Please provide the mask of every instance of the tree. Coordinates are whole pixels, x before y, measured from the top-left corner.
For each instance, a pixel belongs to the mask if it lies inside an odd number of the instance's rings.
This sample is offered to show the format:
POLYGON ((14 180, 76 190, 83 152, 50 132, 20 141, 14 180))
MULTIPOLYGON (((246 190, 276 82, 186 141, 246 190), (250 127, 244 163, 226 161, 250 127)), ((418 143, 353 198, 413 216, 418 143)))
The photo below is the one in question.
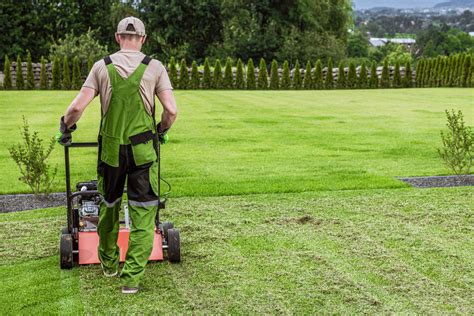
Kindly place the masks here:
POLYGON ((379 80, 377 72, 377 65, 375 61, 373 61, 371 65, 370 78, 370 88, 375 89, 379 87, 379 80))
POLYGON ((188 68, 187 67, 186 60, 183 58, 181 61, 180 65, 180 69, 179 80, 178 85, 179 89, 183 89, 183 90, 188 88, 189 80, 188 68))
POLYGON ((471 72, 472 64, 471 66, 472 60, 473 59, 469 56, 465 56, 467 57, 464 59, 462 75, 461 84, 462 87, 469 87, 470 83, 471 72))
POLYGON ((81 71, 81 67, 79 59, 76 55, 73 59, 72 74, 72 87, 74 90, 78 90, 81 89, 82 85, 81 71))
POLYGON ((52 79, 51 88, 54 90, 58 90, 61 88, 60 77, 60 62, 59 57, 55 57, 53 62, 52 69, 52 79))
POLYGON ((311 72, 312 68, 311 66, 311 62, 308 60, 306 65, 303 82, 303 88, 308 90, 313 88, 313 82, 311 72))
POLYGON ((259 89, 267 89, 268 87, 268 74, 266 66, 266 63, 263 57, 262 59, 261 57, 259 65, 258 76, 257 85, 259 89))
POLYGON ((285 89, 286 90, 291 88, 291 80, 290 75, 289 64, 287 60, 285 60, 283 64, 282 74, 281 83, 281 89, 285 89))
POLYGON ((347 43, 347 55, 350 57, 359 58, 364 57, 368 57, 369 46, 369 42, 365 35, 360 32, 356 32, 349 35, 347 43))
POLYGON ((22 63, 20 55, 17 56, 16 67, 16 88, 19 90, 24 89, 24 81, 22 67, 22 63))
POLYGON ((63 63, 62 83, 62 88, 66 90, 72 89, 71 88, 71 82, 69 65, 67 56, 64 56, 63 63))
POLYGON ((338 89, 342 89, 346 88, 345 68, 344 64, 342 61, 339 64, 338 70, 337 87, 338 89))
POLYGON ((35 88, 35 82, 32 64, 32 61, 30 52, 28 50, 27 59, 27 77, 26 88, 29 90, 31 90, 35 88))
POLYGON ((205 89, 210 89, 212 85, 211 71, 210 68, 209 59, 205 57, 203 75, 202 84, 202 88, 205 89))
POLYGON ((4 89, 12 89, 12 85, 11 68, 11 64, 9 60, 8 55, 5 55, 4 70, 4 80, 3 85, 4 89))
POLYGON ((247 89, 251 90, 255 90, 256 88, 255 68, 254 65, 253 60, 254 59, 250 58, 247 63, 247 72, 246 70, 247 78, 247 89))
POLYGON ((87 72, 89 73, 91 70, 94 64, 94 60, 93 60, 92 56, 89 55, 87 59, 87 72))
POLYGON ((388 59, 385 59, 383 65, 382 73, 381 77, 380 86, 382 88, 390 88, 390 75, 389 70, 388 59))
POLYGON ((412 75, 411 64, 412 63, 407 63, 405 67, 405 75, 403 79, 403 87, 407 88, 411 88, 413 85, 412 81, 413 81, 412 75))
POLYGON ((368 73, 367 68, 365 62, 363 62, 360 68, 360 72, 357 87, 358 85, 358 88, 364 89, 368 87, 368 73))
POLYGON ((212 88, 217 89, 221 89, 222 87, 222 70, 221 63, 219 59, 216 59, 213 75, 212 88))
POLYGON ((178 77, 176 63, 174 57, 171 57, 169 63, 168 72, 170 81, 173 87, 177 87, 178 85, 178 77))
POLYGON ((422 60, 419 60, 416 66, 415 74, 416 78, 415 76, 416 87, 418 87, 418 88, 422 87, 423 76, 424 60, 425 59, 420 59, 422 60))
POLYGON ((233 89, 234 85, 233 81, 232 62, 231 58, 228 57, 226 61, 224 73, 223 86, 224 89, 233 89))
POLYGON ((239 58, 237 62, 236 69, 236 77, 235 88, 238 89, 245 89, 245 81, 244 76, 243 63, 241 59, 239 58))
POLYGON ((395 65, 394 73, 393 78, 393 82, 392 84, 394 88, 400 88, 401 86, 401 80, 400 67, 400 63, 397 61, 395 65))
POLYGON ((323 80, 322 63, 320 59, 318 59, 315 65, 314 78, 314 83, 313 81, 314 87, 315 89, 319 90, 323 88, 323 80))
POLYGON ((356 67, 354 61, 351 61, 349 64, 348 74, 347 79, 347 87, 350 89, 354 89, 357 87, 358 83, 356 67))
POLYGON ((293 72, 293 76, 292 85, 293 89, 301 89, 302 83, 301 71, 299 62, 297 59, 293 72))
POLYGON ((200 87, 200 75, 198 69, 197 63, 195 60, 192 62, 191 71, 191 75, 190 88, 193 89, 199 89, 200 87))
POLYGON ((333 68, 333 62, 331 58, 329 58, 328 63, 325 80, 325 88, 328 89, 333 89, 334 85, 333 68))
POLYGON ((276 60, 274 59, 271 64, 270 83, 270 89, 274 90, 278 90, 280 85, 279 79, 278 64, 276 60))
POLYGON ((44 90, 48 89, 48 82, 46 65, 46 61, 44 57, 42 55, 41 57, 41 61, 40 78, 40 89, 44 90))

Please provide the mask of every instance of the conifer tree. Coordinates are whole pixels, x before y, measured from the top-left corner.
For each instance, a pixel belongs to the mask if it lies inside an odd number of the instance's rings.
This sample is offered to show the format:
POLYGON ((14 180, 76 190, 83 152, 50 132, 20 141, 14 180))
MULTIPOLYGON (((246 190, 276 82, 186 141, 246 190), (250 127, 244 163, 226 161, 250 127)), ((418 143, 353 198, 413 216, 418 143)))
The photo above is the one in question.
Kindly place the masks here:
POLYGON ((331 58, 329 58, 327 68, 325 79, 325 88, 328 89, 333 89, 334 87, 333 67, 333 62, 331 58))
POLYGON ((41 61, 40 78, 40 89, 44 90, 48 89, 48 82, 46 65, 46 61, 44 57, 42 55, 41 57, 41 61))
POLYGON ((443 86, 444 78, 444 74, 446 66, 446 58, 443 56, 440 60, 440 65, 438 73, 437 82, 437 87, 441 87, 443 86))
POLYGON ((360 69, 359 77, 358 82, 358 88, 364 89, 368 87, 368 73, 367 68, 365 62, 362 62, 360 69))
POLYGON ((411 88, 412 86, 412 73, 410 60, 409 62, 408 60, 405 66, 405 74, 403 80, 403 87, 406 88, 411 88))
POLYGON ((67 90, 71 89, 71 85, 70 70, 67 56, 64 56, 63 63, 62 83, 62 88, 66 90, 67 90))
POLYGON ((226 89, 233 89, 234 85, 233 79, 232 64, 232 60, 229 56, 226 61, 224 73, 223 84, 223 88, 226 89))
POLYGON ((355 64, 352 60, 349 64, 349 66, 347 78, 347 82, 346 86, 350 89, 354 89, 357 88, 357 73, 355 64))
POLYGON ((171 57, 169 62, 168 73, 171 84, 174 88, 177 88, 178 86, 178 77, 176 63, 174 57, 171 57))
POLYGON ((393 77, 393 79, 392 86, 395 88, 400 88, 401 86, 401 79, 400 68, 400 64, 398 60, 397 59, 395 66, 393 77))
POLYGON ((11 64, 9 59, 7 55, 5 55, 4 70, 4 80, 3 85, 4 89, 12 89, 12 81, 11 68, 11 64))
POLYGON ((210 89, 212 85, 212 80, 210 66, 209 60, 206 56, 204 63, 204 66, 202 84, 202 88, 205 89, 210 89))
POLYGON ((291 88, 291 79, 290 75, 289 64, 287 60, 285 60, 283 64, 282 75, 280 88, 286 90, 291 88))
POLYGON ((79 59, 76 55, 73 59, 72 78, 72 88, 76 90, 77 90, 81 89, 82 85, 81 72, 81 68, 79 59))
POLYGON ((416 87, 418 87, 418 88, 422 87, 423 73, 424 63, 424 59, 420 59, 417 63, 416 67, 415 76, 416 87))
POLYGON ((345 68, 343 61, 340 61, 338 68, 338 72, 337 87, 338 89, 342 89, 346 88, 345 68))
POLYGON ((377 72, 377 65, 375 61, 373 61, 371 65, 370 78, 370 88, 375 89, 379 87, 379 80, 377 72))
POLYGON ((460 54, 460 55, 457 66, 456 75, 456 87, 462 87, 462 76, 464 60, 466 59, 467 55, 463 53, 464 54, 460 54))
POLYGON ((246 69, 247 79, 247 85, 246 85, 248 90, 255 90, 256 88, 256 84, 255 69, 254 65, 253 60, 252 58, 249 58, 246 69))
POLYGON ((61 88, 61 84, 60 72, 60 62, 59 57, 55 56, 54 61, 52 67, 52 81, 51 88, 54 90, 58 90, 61 88))
POLYGON ((294 67, 293 73, 292 88, 297 90, 302 88, 302 79, 300 65, 298 59, 295 64, 295 69, 294 67))
POLYGON ((267 89, 268 87, 268 74, 265 61, 262 57, 260 60, 259 66, 258 77, 257 83, 258 89, 267 89))
POLYGON ((274 90, 278 90, 280 85, 280 84, 278 65, 277 61, 274 58, 271 64, 270 83, 270 89, 274 90))
POLYGON ((471 64, 472 60, 471 60, 470 56, 466 56, 464 59, 462 75, 461 84, 462 87, 469 87, 470 83, 471 71, 471 64))
POLYGON ((390 86, 390 76, 388 63, 388 59, 387 58, 384 60, 381 78, 380 85, 381 88, 389 88, 390 86))
POLYGON ((427 59, 426 61, 426 65, 424 70, 423 79, 423 87, 429 87, 431 73, 432 63, 432 59, 427 59))
POLYGON ((20 55, 17 56, 16 67, 16 87, 19 91, 20 90, 24 89, 24 81, 22 67, 22 63, 20 55))
POLYGON ((219 59, 216 59, 213 75, 212 88, 215 89, 221 89, 222 87, 222 70, 221 63, 219 59))
POLYGON ((450 62, 450 58, 448 57, 446 57, 445 61, 445 65, 443 73, 443 79, 442 86, 444 87, 448 86, 449 80, 449 74, 450 62))
POLYGON ((189 88, 192 89, 199 89, 200 87, 200 75, 199 73, 197 64, 195 60, 192 62, 191 71, 191 78, 189 88))
POLYGON ((323 88, 323 76, 322 63, 320 59, 318 59, 315 65, 315 69, 313 79, 313 84, 315 89, 319 90, 323 88))
POLYGON ((430 72, 428 86, 430 87, 434 87, 435 85, 436 79, 436 75, 438 64, 438 60, 436 59, 432 59, 431 65, 430 68, 430 72))
POLYGON ((27 59, 27 77, 26 88, 29 90, 31 90, 35 88, 35 82, 32 64, 31 55, 29 51, 28 50, 27 59))
POLYGON ((183 58, 180 63, 180 69, 178 85, 179 89, 183 89, 183 90, 188 88, 189 80, 188 68, 186 62, 187 61, 183 58))
POLYGON ((245 81, 244 76, 243 63, 241 59, 239 58, 237 62, 236 69, 236 77, 235 88, 238 89, 245 89, 245 81))
POLYGON ((474 89, 474 56, 471 56, 471 63, 470 80, 470 87, 473 87, 474 89))
POLYGON ((307 90, 312 89, 313 87, 312 77, 311 72, 312 68, 311 66, 311 62, 308 60, 306 64, 306 66, 303 81, 303 88, 307 90))
POLYGON ((89 56, 87 62, 87 67, 88 73, 90 72, 94 64, 94 62, 92 56, 89 56))

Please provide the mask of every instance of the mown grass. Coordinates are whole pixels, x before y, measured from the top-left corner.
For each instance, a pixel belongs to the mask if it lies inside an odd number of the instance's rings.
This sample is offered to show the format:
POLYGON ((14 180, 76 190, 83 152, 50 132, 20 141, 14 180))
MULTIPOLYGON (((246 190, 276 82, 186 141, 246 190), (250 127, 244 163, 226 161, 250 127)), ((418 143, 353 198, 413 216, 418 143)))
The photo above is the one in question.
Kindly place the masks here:
POLYGON ((70 271, 59 271, 57 249, 59 229, 65 217, 63 208, 0 215, 0 239, 2 243, 0 258, 0 276, 2 280, 0 305, 5 313, 71 313, 76 311, 90 314, 133 313, 192 314, 276 314, 392 314, 474 314, 473 288, 474 284, 474 207, 471 188, 416 190, 411 189, 350 191, 252 195, 225 197, 193 197, 173 199, 163 216, 174 221, 181 228, 183 259, 182 264, 174 265, 165 262, 148 264, 141 293, 131 298, 119 293, 119 280, 102 277, 100 266, 83 266, 70 271))
MULTIPOLYGON (((402 89, 396 90, 322 91, 176 91, 179 110, 179 120, 170 132, 171 143, 163 147, 163 174, 173 185, 173 196, 200 196, 352 189, 390 188, 403 187, 401 183, 392 178, 399 176, 439 175, 448 173, 435 151, 440 145, 439 131, 445 126, 445 108, 463 109, 468 125, 474 120, 474 92, 470 89, 402 89)), ((0 106, 2 121, 0 128, 0 193, 27 192, 28 188, 19 182, 17 168, 9 157, 7 148, 18 142, 22 115, 26 116, 32 128, 45 138, 54 135, 58 127, 58 120, 76 92, 62 91, 6 91, 1 93, 0 106)), ((73 149, 73 182, 95 178, 96 149, 73 149)), ((94 141, 97 135, 99 120, 99 104, 97 98, 85 113, 74 135, 74 141, 94 141)), ((51 163, 60 167, 54 191, 64 191, 63 152, 57 145, 51 163)))

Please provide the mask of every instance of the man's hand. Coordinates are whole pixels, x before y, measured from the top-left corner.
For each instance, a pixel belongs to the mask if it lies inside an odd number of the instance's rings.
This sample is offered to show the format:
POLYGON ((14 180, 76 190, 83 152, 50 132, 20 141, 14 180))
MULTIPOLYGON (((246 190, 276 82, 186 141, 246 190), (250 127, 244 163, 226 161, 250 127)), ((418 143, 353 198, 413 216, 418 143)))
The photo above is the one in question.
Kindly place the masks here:
POLYGON ((170 129, 164 129, 162 128, 162 124, 160 121, 157 125, 156 129, 158 134, 158 139, 161 144, 167 144, 169 141, 169 137, 167 133, 167 131, 170 129))
POLYGON ((72 135, 71 133, 75 131, 77 127, 76 124, 70 127, 67 126, 64 121, 64 115, 60 120, 60 127, 55 137, 57 142, 63 146, 67 146, 71 145, 72 139, 72 135))

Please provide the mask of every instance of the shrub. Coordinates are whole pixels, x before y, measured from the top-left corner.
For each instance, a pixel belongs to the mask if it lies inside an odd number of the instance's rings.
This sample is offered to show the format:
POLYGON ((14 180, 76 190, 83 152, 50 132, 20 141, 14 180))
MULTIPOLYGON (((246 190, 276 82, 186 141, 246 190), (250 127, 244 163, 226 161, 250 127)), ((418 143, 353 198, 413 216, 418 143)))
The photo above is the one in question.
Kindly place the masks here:
POLYGON ((422 87, 424 62, 424 59, 420 59, 422 60, 419 60, 416 66, 415 77, 415 83, 416 87, 422 87))
POLYGON ((196 61, 194 61, 192 62, 191 71, 191 75, 190 86, 188 86, 192 89, 199 89, 200 87, 200 75, 198 69, 198 67, 196 61))
POLYGON ((62 60, 66 55, 70 61, 77 56, 81 61, 91 57, 94 60, 99 60, 108 54, 108 50, 106 45, 102 45, 99 41, 94 38, 97 36, 97 31, 93 31, 89 29, 88 31, 78 36, 73 34, 73 32, 66 34, 64 38, 59 39, 57 43, 53 43, 50 48, 50 60, 57 56, 62 60))
POLYGON ((287 60, 285 60, 283 64, 282 74, 281 83, 281 89, 290 89, 291 87, 291 80, 290 75, 289 64, 287 60))
POLYGON ((403 79, 403 87, 407 88, 411 88, 413 84, 412 81, 413 80, 412 76, 411 63, 409 62, 407 62, 405 68, 405 75, 403 79))
POLYGON ((447 117, 447 125, 448 131, 446 132, 441 131, 441 138, 443 146, 442 148, 438 149, 438 153, 448 168, 455 174, 459 176, 469 174, 473 163, 474 155, 474 133, 470 127, 465 126, 461 110, 456 113, 453 109, 450 114, 450 112, 446 110, 445 112, 447 117))
POLYGON ((183 58, 181 61, 180 66, 180 71, 178 85, 179 89, 187 89, 188 87, 189 79, 188 68, 186 62, 187 61, 183 58))
POLYGON ((59 90, 60 88, 60 64, 59 57, 55 57, 53 62, 52 69, 52 82, 51 86, 53 90, 59 90))
POLYGON ((393 82, 392 84, 394 88, 400 88, 401 86, 401 80, 400 67, 400 63, 397 61, 396 61, 393 78, 393 82))
POLYGON ((325 80, 325 88, 328 89, 333 89, 334 85, 333 68, 333 62, 331 58, 329 58, 328 63, 325 80))
POLYGON ((62 88, 66 90, 72 89, 71 88, 71 82, 69 65, 67 56, 64 56, 63 63, 62 84, 62 88))
POLYGON ((223 84, 223 88, 226 89, 233 89, 234 85, 233 80, 232 63, 232 60, 229 56, 226 61, 224 73, 223 84))
POLYGON ((319 90, 323 88, 323 80, 322 63, 320 59, 318 59, 315 65, 315 68, 313 82, 314 88, 319 90))
POLYGON ((42 55, 41 57, 41 61, 40 78, 40 89, 44 90, 48 89, 48 81, 46 69, 46 61, 44 57, 42 55))
POLYGON ((9 59, 7 55, 5 55, 4 70, 4 81, 3 85, 4 89, 12 89, 12 83, 11 68, 11 64, 9 59))
POLYGON ((23 116, 23 126, 21 134, 23 143, 9 148, 9 152, 11 157, 19 168, 20 174, 19 180, 27 184, 36 196, 42 192, 49 194, 51 190, 51 186, 57 171, 56 167, 52 172, 47 161, 56 143, 54 137, 50 139, 48 147, 44 149, 43 140, 39 138, 37 132, 30 133, 28 121, 23 116))
POLYGON ((276 60, 274 59, 271 64, 270 81, 270 89, 277 90, 279 89, 280 83, 279 75, 278 70, 278 64, 276 60))
POLYGON ((80 64, 79 59, 76 55, 73 60, 72 69, 72 88, 76 90, 77 90, 81 89, 82 85, 81 70, 80 71, 81 67, 80 64))
POLYGON ((172 86, 174 87, 178 87, 178 77, 176 63, 174 57, 171 57, 169 63, 168 71, 169 73, 169 78, 172 86))
POLYGON ((360 69, 360 72, 357 86, 362 89, 364 89, 368 87, 368 75, 367 68, 365 62, 363 62, 360 69))
POLYGON ((217 89, 221 89, 222 87, 222 69, 221 64, 219 59, 216 59, 213 75, 212 88, 217 89))
POLYGON ((344 64, 342 61, 339 63, 338 72, 337 87, 338 89, 342 89, 346 88, 346 82, 344 64))
POLYGON ((303 88, 308 90, 313 88, 313 83, 311 71, 312 69, 311 63, 308 59, 306 66, 303 81, 303 88))
POLYGON ((301 89, 302 83, 302 79, 300 65, 298 60, 297 59, 293 73, 292 88, 295 89, 301 89))
POLYGON ((22 63, 20 55, 17 56, 16 65, 16 88, 19 90, 24 89, 24 81, 22 69, 22 63))
POLYGON ((235 88, 238 89, 245 89, 245 81, 244 76, 243 63, 241 59, 239 58, 237 62, 236 69, 236 73, 235 88))
POLYGON ((375 89, 379 87, 379 80, 377 72, 377 65, 375 61, 373 61, 371 66, 370 79, 370 85, 369 83, 370 88, 375 89))
POLYGON ((358 85, 357 80, 357 73, 355 64, 352 60, 349 64, 349 66, 347 78, 347 82, 346 86, 350 89, 355 89, 357 86, 358 85))
POLYGON ((254 68, 254 66, 253 59, 250 58, 247 63, 247 69, 246 74, 247 72, 247 89, 252 90, 256 89, 255 66, 254 68))
POLYGON ((390 86, 390 76, 388 63, 388 59, 385 59, 383 65, 382 73, 381 77, 380 86, 382 88, 389 88, 390 86))
POLYGON ((94 58, 93 60, 92 56, 89 55, 87 59, 87 72, 89 73, 91 70, 94 64, 94 58))
POLYGON ((35 82, 32 64, 31 55, 29 51, 28 50, 27 59, 27 75, 26 88, 30 90, 34 89, 35 87, 35 82))
POLYGON ((211 71, 210 68, 209 59, 207 58, 205 58, 204 65, 203 77, 202 82, 202 88, 205 89, 210 89, 212 85, 211 71))
POLYGON ((471 61, 472 63, 471 57, 467 56, 469 57, 465 58, 463 66, 462 78, 461 83, 462 87, 467 87, 470 85, 471 69, 471 61))
POLYGON ((266 63, 263 57, 260 59, 258 75, 257 85, 259 89, 267 89, 268 87, 268 74, 266 66, 266 63))

